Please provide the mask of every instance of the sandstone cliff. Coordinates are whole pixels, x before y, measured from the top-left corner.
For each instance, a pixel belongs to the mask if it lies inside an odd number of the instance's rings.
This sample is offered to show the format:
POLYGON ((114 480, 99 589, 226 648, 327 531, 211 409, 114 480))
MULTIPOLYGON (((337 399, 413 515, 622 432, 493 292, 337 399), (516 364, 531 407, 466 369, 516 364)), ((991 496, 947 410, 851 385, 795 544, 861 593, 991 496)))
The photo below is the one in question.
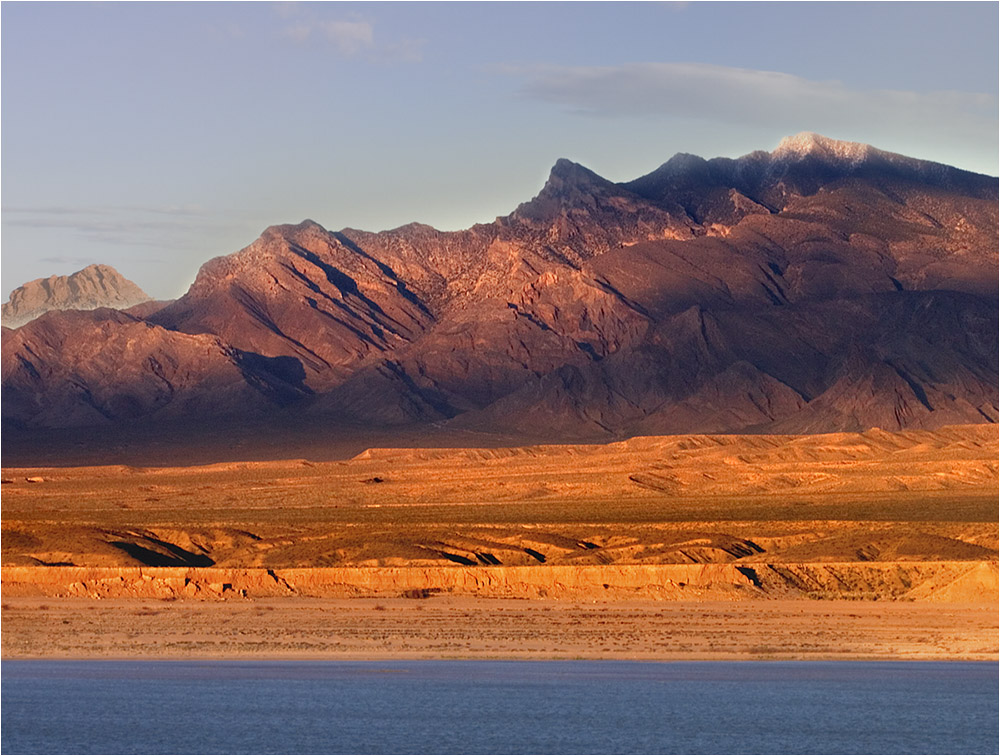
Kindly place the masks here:
POLYGON ((915 600, 995 605, 998 594, 997 562, 917 562, 880 564, 838 563, 761 565, 751 567, 727 565, 627 565, 562 567, 422 568, 326 568, 265 570, 257 569, 4 567, 3 590, 7 596, 39 595, 57 597, 179 599, 217 600, 285 596, 336 598, 372 597, 385 598, 427 598, 436 594, 496 598, 591 600, 740 600, 778 598, 824 599, 915 600))

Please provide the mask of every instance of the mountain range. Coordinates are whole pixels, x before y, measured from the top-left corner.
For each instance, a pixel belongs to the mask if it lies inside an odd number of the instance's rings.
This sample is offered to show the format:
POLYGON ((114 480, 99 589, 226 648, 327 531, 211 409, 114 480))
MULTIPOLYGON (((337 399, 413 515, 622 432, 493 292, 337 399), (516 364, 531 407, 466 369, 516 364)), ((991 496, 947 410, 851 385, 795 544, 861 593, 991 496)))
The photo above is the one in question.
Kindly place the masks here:
POLYGON ((612 183, 577 163, 559 159, 538 195, 493 222, 449 233, 416 223, 376 234, 349 228, 330 232, 313 221, 269 227, 247 248, 206 262, 188 292, 176 301, 126 312, 114 309, 49 312, 16 329, 3 328, 3 419, 8 431, 238 419, 265 428, 278 417, 347 428, 423 427, 569 440, 597 440, 647 434, 765 432, 798 433, 934 427, 960 423, 998 422, 998 179, 813 134, 799 134, 769 152, 708 160, 682 153, 632 182, 612 183))

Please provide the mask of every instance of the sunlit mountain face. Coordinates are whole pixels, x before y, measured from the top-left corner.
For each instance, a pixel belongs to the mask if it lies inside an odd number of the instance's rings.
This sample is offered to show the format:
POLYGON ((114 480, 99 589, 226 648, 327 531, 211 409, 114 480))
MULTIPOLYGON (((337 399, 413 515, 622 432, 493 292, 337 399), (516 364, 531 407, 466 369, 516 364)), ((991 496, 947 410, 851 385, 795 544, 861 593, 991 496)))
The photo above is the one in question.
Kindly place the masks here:
POLYGON ((123 311, 51 312, 3 335, 3 421, 12 430, 228 419, 265 425, 279 419, 344 428, 427 427, 568 440, 695 432, 806 432, 937 427, 957 423, 992 423, 997 421, 997 179, 808 133, 784 139, 775 151, 708 160, 680 153, 648 174, 626 183, 609 182, 581 165, 560 159, 538 195, 495 222, 449 233, 416 223, 386 232, 329 231, 312 222, 270 227, 246 249, 206 262, 187 294, 172 303, 123 311))

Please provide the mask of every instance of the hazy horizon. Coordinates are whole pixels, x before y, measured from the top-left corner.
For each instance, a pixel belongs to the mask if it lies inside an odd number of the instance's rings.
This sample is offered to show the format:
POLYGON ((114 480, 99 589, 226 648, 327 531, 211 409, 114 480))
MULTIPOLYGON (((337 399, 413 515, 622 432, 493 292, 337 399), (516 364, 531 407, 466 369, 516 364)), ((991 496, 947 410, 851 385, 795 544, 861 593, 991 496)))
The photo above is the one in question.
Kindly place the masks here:
POLYGON ((449 231, 502 216, 537 192, 556 158, 567 157, 619 182, 650 172, 677 152, 730 157, 774 147, 782 137, 808 130, 991 175, 997 174, 997 4, 988 3, 556 3, 495 4, 267 3, 26 3, 3 4, 3 295, 29 280, 106 262, 158 299, 182 295, 203 262, 250 244, 269 225, 313 219, 328 228, 390 229, 417 220, 449 231))

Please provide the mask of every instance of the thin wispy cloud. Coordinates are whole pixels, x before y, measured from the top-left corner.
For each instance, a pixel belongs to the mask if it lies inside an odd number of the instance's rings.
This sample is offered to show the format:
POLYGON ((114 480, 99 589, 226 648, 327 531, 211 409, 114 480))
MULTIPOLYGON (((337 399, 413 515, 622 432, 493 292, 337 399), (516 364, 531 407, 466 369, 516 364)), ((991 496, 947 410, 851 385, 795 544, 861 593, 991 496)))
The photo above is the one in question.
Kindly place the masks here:
POLYGON ((97 262, 94 258, 88 257, 82 257, 56 255, 38 258, 40 262, 56 264, 75 265, 86 266, 97 262))
POLYGON ((607 67, 532 66, 506 68, 506 72, 522 78, 520 93, 523 97, 561 106, 572 112, 599 117, 638 116, 666 116, 786 128, 791 125, 832 130, 855 127, 860 123, 878 124, 880 128, 916 129, 932 134, 996 140, 998 100, 995 95, 954 91, 925 92, 853 89, 837 81, 816 81, 785 73, 728 67, 701 63, 638 63, 607 67))
POLYGON ((5 222, 14 222, 8 220, 8 216, 18 216, 33 215, 37 216, 60 215, 82 215, 86 216, 103 215, 113 215, 125 213, 132 215, 139 214, 145 214, 179 216, 200 216, 208 213, 205 209, 197 205, 170 205, 154 206, 150 205, 96 206, 48 205, 16 205, 2 207, 5 222))
MULTIPOLYGON (((207 231, 217 229, 223 224, 197 206, 121 206, 80 207, 64 206, 16 206, 3 208, 3 226, 44 230, 66 230, 83 239, 109 245, 144 246, 171 248, 184 238, 194 237, 207 231)), ((77 262, 85 258, 49 257, 48 262, 77 262)))
POLYGON ((352 56, 364 50, 372 48, 374 44, 374 31, 372 25, 367 22, 341 21, 329 21, 320 23, 320 30, 328 41, 343 55, 352 56))
POLYGON ((374 30, 371 23, 363 21, 316 21, 312 22, 298 21, 283 28, 281 35, 292 41, 301 43, 313 38, 329 44, 341 55, 351 57, 374 47, 374 30))
POLYGON ((387 42, 376 39, 375 27, 372 22, 361 19, 321 19, 297 7, 287 7, 281 3, 276 14, 285 22, 279 32, 281 37, 296 44, 316 43, 325 45, 341 56, 347 58, 361 58, 370 62, 385 63, 418 62, 422 60, 425 40, 406 38, 387 42))

